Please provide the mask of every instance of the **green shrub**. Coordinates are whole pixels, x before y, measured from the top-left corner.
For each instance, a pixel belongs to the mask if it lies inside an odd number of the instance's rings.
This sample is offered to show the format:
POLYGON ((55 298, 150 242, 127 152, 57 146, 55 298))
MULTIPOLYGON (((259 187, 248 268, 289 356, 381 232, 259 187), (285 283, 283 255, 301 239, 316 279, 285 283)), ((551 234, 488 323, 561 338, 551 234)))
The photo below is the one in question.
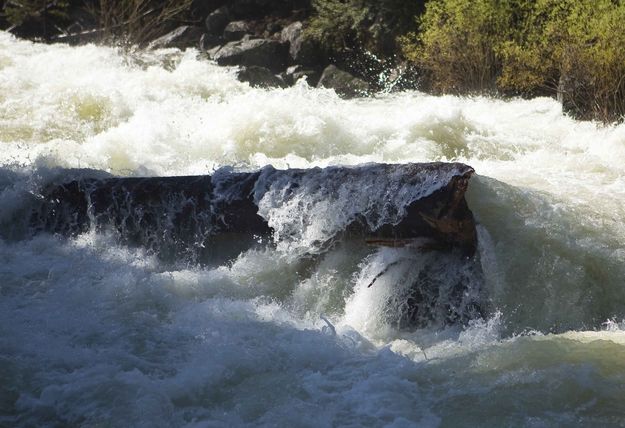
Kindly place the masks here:
POLYGON ((418 31, 400 38, 404 55, 418 67, 424 75, 425 88, 441 93, 499 92, 505 94, 558 96, 566 110, 581 118, 608 121, 622 119, 625 114, 625 19, 625 2, 621 0, 477 0, 469 2, 462 0, 430 0, 423 15, 418 22, 418 31))
POLYGON ((314 14, 307 29, 307 34, 321 43, 326 51, 339 51, 347 49, 362 49, 370 51, 376 54, 391 55, 396 51, 395 40, 397 36, 408 31, 414 22, 415 16, 419 15, 424 7, 425 0, 313 0, 314 14))
POLYGON ((608 121, 622 118, 625 112, 625 34, 623 27, 625 20, 625 5, 622 1, 600 0, 537 0, 514 38, 502 44, 497 48, 504 64, 498 85, 505 90, 514 90, 530 94, 545 93, 558 96, 565 108, 581 118, 592 118, 608 121))
POLYGON ((368 8, 363 7, 363 2, 360 0, 353 0, 345 2, 338 0, 314 0, 313 5, 316 13, 307 29, 307 34, 320 42, 324 48, 335 50, 342 49, 353 44, 362 34, 364 27, 363 23, 368 19, 369 12, 368 8))
POLYGON ((426 10, 419 22, 419 31, 401 38, 402 49, 405 56, 423 70, 429 89, 442 93, 490 92, 496 89, 496 82, 501 66, 495 47, 508 39, 511 35, 516 13, 518 13, 519 2, 510 0, 477 0, 469 2, 464 0, 430 0, 426 5, 426 10))

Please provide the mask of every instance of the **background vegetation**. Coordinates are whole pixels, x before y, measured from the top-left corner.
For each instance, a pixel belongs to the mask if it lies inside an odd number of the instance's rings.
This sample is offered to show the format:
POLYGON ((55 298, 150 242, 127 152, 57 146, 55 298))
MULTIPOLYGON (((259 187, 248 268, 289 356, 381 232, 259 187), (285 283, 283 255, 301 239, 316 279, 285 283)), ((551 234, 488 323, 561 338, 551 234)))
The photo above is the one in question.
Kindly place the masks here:
POLYGON ((105 38, 124 38, 131 43, 144 44, 162 35, 166 31, 172 29, 175 22, 182 20, 187 16, 192 0, 96 0, 87 9, 97 22, 97 27, 105 38))
POLYGON ((26 29, 24 36, 34 35, 38 33, 45 37, 55 31, 52 27, 57 21, 65 21, 68 17, 69 1, 65 0, 58 0, 54 1, 46 0, 7 0, 0 3, 2 7, 0 17, 6 24, 9 31, 21 26, 25 23, 30 22, 32 26, 36 26, 36 29, 26 29))
POLYGON ((316 15, 311 22, 310 32, 329 50, 357 46, 380 55, 399 54, 399 59, 408 62, 419 75, 420 89, 441 93, 465 94, 492 93, 503 95, 528 96, 544 95, 558 97, 567 112, 579 118, 608 121, 623 120, 625 113, 625 0, 437 0, 419 1, 315 0, 316 15), (381 28, 393 28, 385 33, 381 28))
POLYGON ((9 25, 8 29, 23 37, 50 39, 64 35, 68 25, 73 26, 70 31, 82 31, 94 34, 94 40, 110 40, 114 38, 116 42, 125 41, 134 44, 143 44, 163 34, 188 17, 193 0, 7 0, 1 8, 1 16, 9 25))
POLYGON ((306 34, 318 43, 330 62, 365 79, 374 90, 384 89, 388 71, 394 65, 400 52, 398 37, 410 31, 414 26, 416 17, 423 13, 425 0, 311 0, 314 12, 306 28, 306 34))
POLYGON ((609 0, 537 0, 529 9, 520 26, 515 29, 514 37, 494 46, 502 60, 502 67, 498 80, 501 90, 512 90, 527 94, 544 93, 557 96, 563 103, 564 107, 582 118, 595 118, 605 121, 622 120, 625 112, 625 2, 609 0))
POLYGON ((415 22, 415 17, 419 16, 424 9, 424 0, 407 1, 403 0, 313 0, 313 5, 315 12, 308 27, 308 34, 322 43, 326 50, 335 51, 363 48, 378 54, 391 55, 396 51, 397 45, 396 40, 398 36, 411 30, 415 22))

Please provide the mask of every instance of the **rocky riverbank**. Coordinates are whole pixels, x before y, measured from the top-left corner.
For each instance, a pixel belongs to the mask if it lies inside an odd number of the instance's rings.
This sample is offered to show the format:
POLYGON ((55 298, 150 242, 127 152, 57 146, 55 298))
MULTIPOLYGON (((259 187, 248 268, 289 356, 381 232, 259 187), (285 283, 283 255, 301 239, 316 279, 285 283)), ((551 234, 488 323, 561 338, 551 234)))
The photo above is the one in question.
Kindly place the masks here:
POLYGON ((319 42, 308 34, 307 28, 311 14, 311 6, 309 0, 296 0, 289 2, 275 2, 259 0, 240 0, 219 6, 212 10, 205 8, 200 20, 197 24, 180 26, 149 43, 149 48, 178 48, 197 47, 210 59, 223 66, 239 66, 238 79, 256 87, 287 87, 304 78, 310 86, 333 88, 340 96, 348 98, 367 95, 373 92, 392 88, 401 76, 397 70, 388 78, 381 79, 380 72, 369 74, 356 71, 363 64, 353 64, 354 58, 348 53, 324 49, 319 42))
MULTIPOLYGON (((158 31, 153 32, 159 36, 146 39, 142 44, 151 49, 166 48, 197 48, 209 59, 220 65, 239 67, 238 78, 255 87, 287 87, 304 78, 310 86, 332 88, 341 96, 346 98, 365 96, 378 91, 389 91, 395 88, 405 88, 406 80, 403 75, 407 67, 389 63, 359 49, 331 49, 309 34, 308 28, 314 11, 310 0, 290 0, 286 1, 268 0, 195 1, 189 5, 183 19, 173 20, 164 23, 158 31)), ((97 42, 114 32, 109 28, 99 27, 96 19, 85 12, 83 8, 70 2, 69 8, 61 14, 48 13, 48 9, 44 9, 24 19, 20 24, 7 27, 10 31, 22 37, 74 44, 97 42)))

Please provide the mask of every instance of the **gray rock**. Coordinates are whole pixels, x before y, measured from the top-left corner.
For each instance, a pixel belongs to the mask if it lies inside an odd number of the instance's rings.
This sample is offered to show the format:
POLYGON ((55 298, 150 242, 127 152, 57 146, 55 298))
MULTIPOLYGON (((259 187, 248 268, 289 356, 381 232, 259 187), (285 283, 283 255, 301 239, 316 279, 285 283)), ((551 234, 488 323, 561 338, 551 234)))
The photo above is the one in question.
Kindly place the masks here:
POLYGON ((325 68, 319 81, 317 87, 333 88, 338 95, 344 98, 350 98, 367 95, 369 89, 369 85, 365 81, 354 76, 349 73, 339 69, 335 65, 330 65, 325 68))
POLYGON ((264 67, 252 66, 242 67, 237 76, 240 81, 249 83, 253 87, 269 88, 276 87, 283 88, 287 86, 282 78, 273 74, 270 70, 264 67))
POLYGON ((311 68, 307 68, 300 65, 295 65, 287 68, 285 75, 285 81, 289 84, 295 84, 299 80, 305 76, 308 85, 312 86, 316 86, 320 78, 320 72, 311 68))
POLYGON ((201 37, 203 31, 201 27, 189 26, 181 26, 169 33, 150 42, 147 49, 170 48, 185 48, 191 46, 197 46, 198 42, 201 37))
POLYGON ((220 46, 224 43, 224 39, 222 37, 213 35, 206 33, 204 33, 200 38, 199 42, 199 46, 200 50, 204 51, 208 51, 216 46, 220 46))
POLYGON ((214 11, 207 16, 205 20, 205 25, 207 33, 211 35, 217 36, 222 34, 230 19, 229 11, 227 7, 223 6, 214 11))
POLYGON ((281 39, 283 42, 291 44, 295 40, 302 34, 303 24, 299 21, 297 21, 292 23, 286 27, 282 29, 281 34, 281 39))
POLYGON ((250 40, 246 40, 231 42, 222 47, 214 54, 213 58, 220 65, 258 66, 267 68, 273 72, 278 72, 286 67, 288 53, 285 45, 277 41, 264 39, 254 39, 250 40))
POLYGON ((305 69, 300 71, 293 73, 292 78, 294 83, 298 81, 302 78, 306 78, 308 85, 313 87, 317 85, 320 79, 320 72, 315 70, 305 69))
POLYGON ((320 49, 317 43, 306 35, 303 30, 303 25, 300 21, 296 21, 283 29, 280 36, 282 41, 289 44, 289 53, 293 62, 305 65, 313 65, 318 64, 320 57, 320 49))
POLYGON ((300 65, 292 65, 294 66, 289 66, 281 75, 285 82, 289 85, 292 85, 296 82, 293 78, 293 74, 298 71, 302 68, 300 65))
POLYGON ((251 33, 251 27, 249 23, 245 21, 235 21, 228 23, 224 30, 223 37, 228 41, 233 41, 242 39, 245 35, 251 33))
POLYGON ((223 46, 216 46, 207 50, 206 51, 207 56, 211 59, 214 60, 217 53, 222 47, 223 46))

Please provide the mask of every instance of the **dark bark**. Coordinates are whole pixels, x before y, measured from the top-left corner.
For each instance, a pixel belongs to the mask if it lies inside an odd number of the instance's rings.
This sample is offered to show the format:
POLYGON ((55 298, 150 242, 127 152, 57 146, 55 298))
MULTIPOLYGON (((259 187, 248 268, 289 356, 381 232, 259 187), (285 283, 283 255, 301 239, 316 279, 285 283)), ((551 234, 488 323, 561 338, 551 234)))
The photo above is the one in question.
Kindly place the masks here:
MULTIPOLYGON (((29 217, 32 230, 66 234, 82 233, 93 227, 102 228, 111 227, 119 232, 122 240, 132 244, 143 245, 171 255, 194 248, 202 253, 220 235, 236 236, 241 243, 247 245, 259 237, 271 237, 272 231, 265 218, 259 215, 255 199, 264 192, 259 186, 285 186, 289 192, 298 188, 313 173, 330 183, 334 180, 357 181, 360 174, 390 175, 401 181, 414 184, 416 193, 424 185, 432 186, 427 177, 443 177, 449 181, 436 183, 431 192, 412 201, 397 222, 386 222, 373 229, 367 216, 382 215, 378 213, 356 213, 342 233, 351 237, 358 237, 372 245, 399 246, 409 245, 415 238, 426 238, 432 248, 445 249, 460 248, 466 255, 473 255, 476 247, 475 222, 464 198, 469 178, 473 172, 472 168, 459 164, 432 163, 405 165, 369 165, 352 168, 336 167, 325 169, 279 171, 269 167, 257 172, 247 173, 219 172, 214 176, 84 179, 50 187, 44 190, 42 201, 29 217)), ((329 192, 341 191, 341 184, 334 183, 329 192)))

